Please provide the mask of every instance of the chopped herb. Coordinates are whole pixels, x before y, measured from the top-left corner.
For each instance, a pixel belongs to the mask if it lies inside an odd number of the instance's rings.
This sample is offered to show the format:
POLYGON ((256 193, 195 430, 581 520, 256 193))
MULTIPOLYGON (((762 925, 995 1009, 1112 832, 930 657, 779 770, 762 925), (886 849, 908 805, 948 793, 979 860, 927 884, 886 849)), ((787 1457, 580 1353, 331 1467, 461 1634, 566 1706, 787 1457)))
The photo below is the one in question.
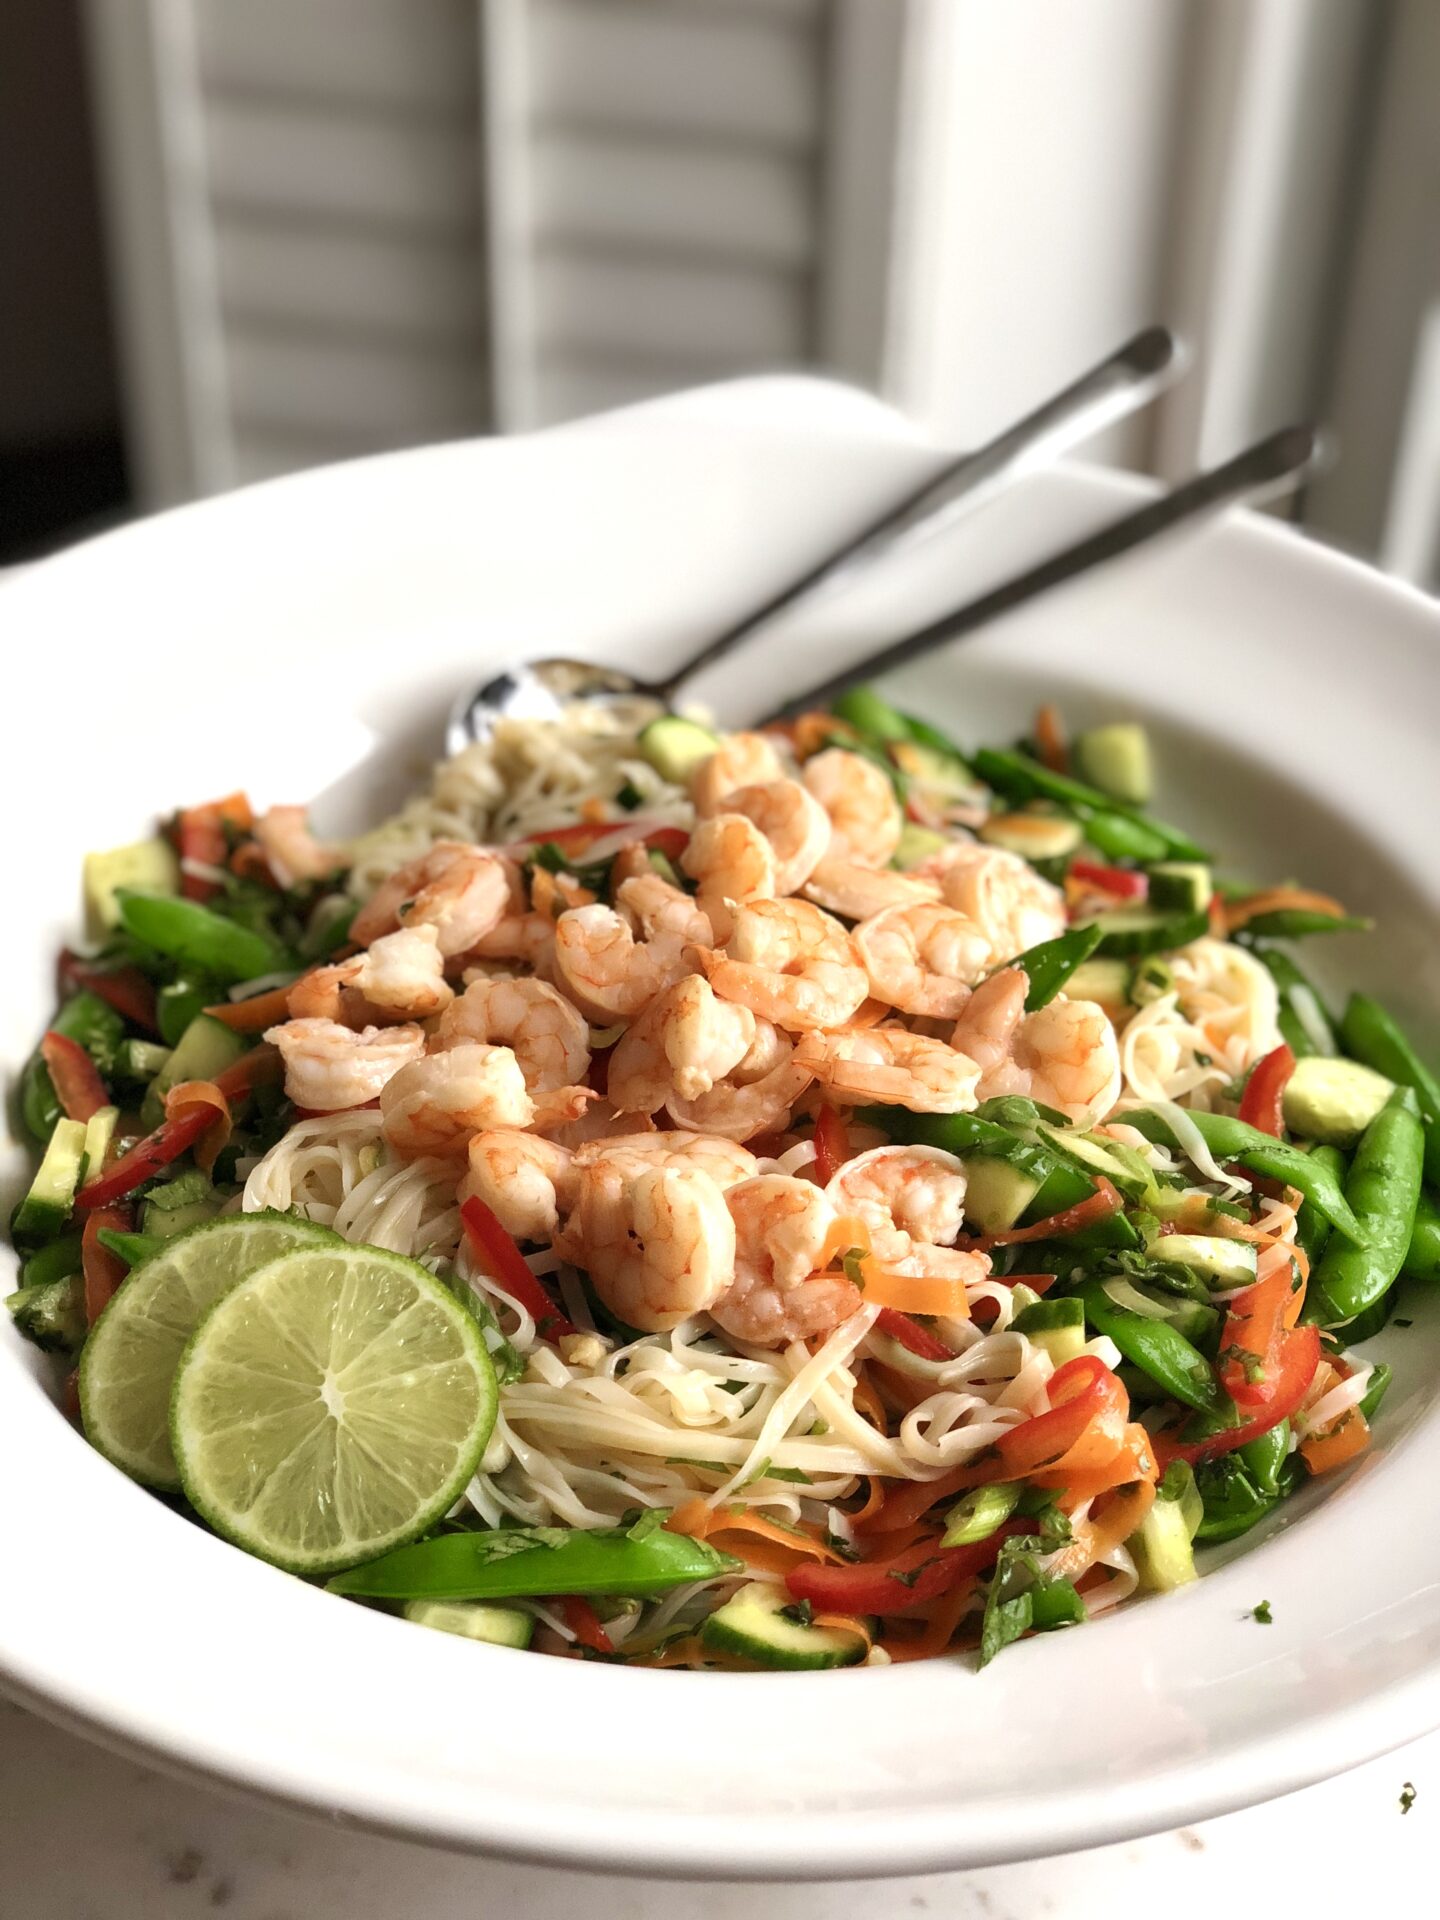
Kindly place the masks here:
POLYGON ((667 1507, 657 1507, 642 1510, 627 1524, 627 1538, 636 1541, 641 1541, 658 1531, 663 1529, 673 1510, 667 1507))
POLYGON ((808 1437, 820 1437, 830 1432, 829 1423, 822 1418, 816 1418, 808 1432, 808 1437))
POLYGON ((1217 1357, 1217 1364, 1223 1367, 1229 1361, 1241 1367, 1247 1384, 1254 1385, 1264 1382, 1266 1375, 1262 1357, 1248 1349, 1232 1345, 1221 1350, 1217 1357))
POLYGON ((1413 1783, 1405 1781, 1399 1799, 1400 1810, 1402 1814, 1408 1814, 1415 1802, 1417 1795, 1413 1783))
POLYGON ((644 803, 644 795, 628 779, 615 795, 616 803, 625 810, 633 812, 644 803))
POLYGON ((737 1490, 754 1484, 770 1475, 771 1469, 771 1462, 769 1457, 764 1457, 744 1480, 738 1483, 737 1490))
POLYGON ((923 1563, 920 1567, 904 1571, 891 1569, 888 1573, 887 1577, 908 1588, 914 1587, 924 1566, 930 1563, 923 1563))
POLYGON ((725 1471, 724 1464, 694 1457, 678 1456, 667 1456, 666 1464, 682 1465, 707 1471, 720 1473, 725 1471))
POLYGON ((1412 1318, 1402 1318, 1396 1317, 1391 1324, 1398 1328, 1408 1328, 1414 1325, 1412 1318))
POLYGON ((779 1616, 799 1626, 809 1628, 813 1622, 813 1608, 811 1602, 807 1599, 782 1607, 779 1611, 779 1616))
POLYGON ((847 1562, 857 1562, 860 1558, 860 1552, 853 1544, 828 1529, 822 1537, 823 1544, 847 1562))
POLYGON ((494 1367, 498 1384, 505 1385, 517 1380, 525 1371, 526 1361, 518 1349, 501 1331, 493 1310, 467 1283, 457 1280, 452 1288, 463 1305, 467 1307, 480 1328, 494 1367))
POLYGON ((863 1292, 866 1285, 863 1268, 864 1254, 861 1249, 852 1247, 841 1253, 841 1266, 846 1276, 857 1289, 863 1292))
POLYGON ((813 1484, 812 1476, 800 1469, 777 1467, 772 1465, 768 1468, 766 1477, 779 1481, 807 1485, 813 1484))
POLYGON ((1254 1606, 1251 1610, 1251 1616, 1257 1623, 1269 1625, 1274 1623, 1270 1603, 1266 1600, 1254 1606))

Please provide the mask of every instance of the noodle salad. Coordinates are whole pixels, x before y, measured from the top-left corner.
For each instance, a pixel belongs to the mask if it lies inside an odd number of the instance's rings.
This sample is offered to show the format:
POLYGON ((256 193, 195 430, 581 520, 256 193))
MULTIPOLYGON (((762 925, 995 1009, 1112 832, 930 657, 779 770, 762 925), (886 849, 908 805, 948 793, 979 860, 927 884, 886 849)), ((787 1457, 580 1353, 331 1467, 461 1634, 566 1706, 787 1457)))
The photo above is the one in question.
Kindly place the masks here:
POLYGON ((1235 1538, 1366 1447, 1391 1370, 1355 1351, 1383 1328, 1400 1278, 1440 1279, 1440 1086, 1383 1008, 1356 993, 1337 1021, 1291 956, 1295 941, 1361 924, 1325 895, 1226 884, 1204 849, 1151 813, 1151 751, 1139 726, 1107 724, 1068 740, 1052 707, 1017 746, 966 751, 865 688, 781 728, 725 735, 640 702, 513 722, 444 764, 401 813, 347 846, 319 841, 299 806, 254 813, 243 794, 184 809, 155 838, 86 860, 91 951, 61 954, 59 1009, 20 1081, 20 1115, 42 1158, 11 1225, 23 1271, 8 1304, 17 1329, 68 1365, 68 1409, 111 1462, 247 1550, 362 1604, 467 1638, 570 1657, 683 1668, 815 1669, 1001 1648, 1196 1578, 1196 1548, 1235 1538))

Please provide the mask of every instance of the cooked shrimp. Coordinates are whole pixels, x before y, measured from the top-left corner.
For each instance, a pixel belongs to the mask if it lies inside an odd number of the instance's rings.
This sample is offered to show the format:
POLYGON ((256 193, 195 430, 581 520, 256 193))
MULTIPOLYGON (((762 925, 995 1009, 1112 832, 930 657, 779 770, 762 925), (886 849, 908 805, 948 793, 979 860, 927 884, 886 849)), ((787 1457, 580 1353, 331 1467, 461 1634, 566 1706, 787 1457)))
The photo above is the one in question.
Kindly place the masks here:
POLYGON ((788 1125, 793 1108, 812 1083, 814 1074, 794 1062, 794 1041, 770 1022, 758 1021, 753 1044, 727 1077, 717 1081, 710 1089, 692 1098, 673 1093, 668 1100, 669 1111, 679 1125, 701 1133, 743 1142, 760 1134, 779 1130, 788 1125))
POLYGON ((938 881, 884 869, 871 869, 828 854, 820 861, 802 890, 804 896, 827 911, 854 921, 864 921, 890 908, 901 908, 942 900, 938 881))
POLYGON ((889 1264, 918 1250, 949 1247, 962 1226, 967 1179, 964 1164, 953 1155, 934 1147, 890 1145, 859 1154, 844 1164, 824 1190, 837 1215, 857 1217, 869 1228, 872 1251, 889 1264))
POLYGON ((732 1282, 735 1270, 735 1231, 721 1188, 699 1166, 646 1165, 634 1170, 614 1159, 603 1159, 580 1170, 578 1203, 570 1226, 578 1254, 604 1304, 624 1322, 645 1332, 664 1331, 711 1306, 732 1282))
POLYGON ((434 925, 439 936, 440 951, 447 958, 470 949, 496 926, 512 904, 511 864, 493 851, 455 841, 438 841, 421 857, 404 865, 389 877, 361 908, 352 924, 351 936, 359 945, 366 945, 399 926, 434 925))
POLYGON ((917 1112, 951 1112, 969 1110, 975 1105, 979 1069, 973 1059, 945 1042, 886 1027, 872 1029, 807 1033, 796 1048, 796 1064, 809 1068, 828 1090, 844 1099, 900 1105, 917 1112))
POLYGON ((895 853, 903 828, 903 817, 893 786, 879 766, 860 755, 843 748, 829 748, 807 760, 802 771, 806 787, 824 809, 832 825, 829 853, 860 866, 883 868, 895 853))
POLYGON ((596 904, 566 911, 555 924, 554 964, 559 984, 587 1017, 604 1022, 633 1019, 657 994, 698 968, 698 960, 691 957, 692 944, 704 946, 712 936, 709 924, 690 899, 654 876, 657 885, 674 898, 660 905, 643 878, 624 881, 619 891, 621 906, 630 909, 631 919, 618 909, 596 904), (632 918, 639 920, 643 938, 637 938, 632 918))
POLYGON ((558 1123, 548 1114, 537 1115, 534 1129, 556 1144, 573 1151, 591 1144, 635 1135, 642 1131, 655 1132, 654 1123, 647 1116, 619 1112, 608 1099, 603 1097, 587 1103, 584 1113, 572 1121, 558 1123))
POLYGON ((494 1212, 503 1227, 517 1240, 550 1243, 560 1230, 560 1221, 573 1207, 578 1181, 570 1151, 529 1131, 507 1127, 486 1130, 471 1137, 468 1148, 468 1172, 459 1189, 461 1201, 476 1196, 494 1212))
POLYGON ((1074 1123, 1094 1123, 1115 1105, 1121 1082, 1119 1047, 1112 1024, 1098 1004, 1059 996, 1029 1015, 1023 1011, 1028 982, 1022 969, 1008 967, 977 987, 954 1029, 953 1044, 969 1053, 981 1069, 978 1091, 980 1099, 1016 1093, 1060 1110, 1074 1123))
POLYGON ((763 735, 751 732, 736 732, 725 737, 716 751, 697 767, 691 781, 691 797, 699 817, 704 818, 727 808, 728 797, 738 788, 779 779, 786 771, 775 745, 763 735))
POLYGON ((323 1112, 340 1111, 364 1105, 375 1098, 396 1074, 421 1058, 426 1036, 419 1026, 368 1027, 358 1033, 327 1018, 299 1018, 267 1030, 264 1039, 279 1048, 285 1066, 285 1095, 299 1107, 323 1112))
POLYGON ((920 865, 920 875, 938 878, 946 902, 967 916, 983 930, 991 944, 991 964, 998 964, 1065 931, 1067 920, 1063 893, 1036 873, 1021 857, 1006 850, 970 842, 955 842, 920 865))
POLYGON ((464 1154, 471 1135, 500 1127, 526 1128, 536 1112, 516 1056, 510 1049, 465 1041, 407 1065, 380 1089, 384 1137, 398 1151, 410 1156, 464 1154))
POLYGON ((725 1198, 734 1226, 734 1282, 710 1308, 711 1316, 728 1335, 753 1345, 778 1346, 827 1334, 863 1304, 859 1290, 845 1276, 821 1271, 835 1214, 827 1198, 810 1182, 782 1175, 759 1175, 732 1188, 725 1198))
POLYGON ((507 858, 503 862, 508 896, 505 908, 491 929, 474 943, 469 951, 480 961, 494 961, 524 965, 543 978, 552 981, 555 937, 555 920, 551 913, 534 907, 526 891, 524 876, 519 865, 507 858))
POLYGON ((714 936, 723 943, 732 930, 732 905, 775 896, 777 864, 773 848, 755 821, 740 812, 722 812, 698 823, 681 857, 682 870, 698 883, 697 902, 711 923, 714 936))
POLYGON ((437 932, 432 926, 417 926, 379 937, 367 950, 351 959, 304 974, 289 992, 287 1005, 292 1018, 325 1017, 355 1027, 409 1019, 424 1020, 446 1008, 455 995, 444 977, 437 932))
POLYGON ((610 1056, 606 1083, 607 1097, 616 1108, 635 1113, 654 1113, 675 1096, 695 1098, 706 1093, 738 1065, 754 1042, 757 1020, 747 1009, 719 999, 702 976, 691 975, 659 993, 624 1034, 610 1056))
POLYGON ((970 984, 982 977, 990 960, 991 944, 984 932, 963 913, 941 903, 888 908, 857 926, 852 935, 868 974, 872 996, 911 1015, 950 1019, 957 1018, 970 995, 970 984))
POLYGON ((532 1094, 582 1083, 590 1067, 589 1027, 582 1014, 552 986, 538 979, 500 977, 475 978, 440 1020, 439 1041, 445 1049, 463 1040, 508 1046, 518 1060, 528 1089, 532 1094))
POLYGON ((752 820, 768 840, 775 858, 774 892, 778 897, 794 893, 808 878, 829 847, 831 835, 829 818, 821 804, 798 781, 783 778, 738 788, 727 796, 726 809, 752 820))
POLYGON ((763 1019, 792 1032, 838 1026, 849 1020, 868 996, 868 979, 850 936, 840 923, 808 902, 792 899, 752 902, 736 909, 732 934, 723 951, 700 954, 711 985, 721 997, 743 1005, 763 1019))
POLYGON ((306 808, 299 806, 274 806, 256 818, 253 829, 273 876, 282 888, 291 888, 301 881, 324 878, 347 864, 342 849, 319 842, 309 827, 306 808))
POLYGON ((756 1174, 758 1166, 755 1156, 742 1146, 723 1139, 705 1137, 690 1131, 672 1130, 631 1133, 589 1143, 576 1151, 576 1166, 582 1169, 605 1162, 635 1171, 645 1167, 699 1168, 723 1190, 756 1174))

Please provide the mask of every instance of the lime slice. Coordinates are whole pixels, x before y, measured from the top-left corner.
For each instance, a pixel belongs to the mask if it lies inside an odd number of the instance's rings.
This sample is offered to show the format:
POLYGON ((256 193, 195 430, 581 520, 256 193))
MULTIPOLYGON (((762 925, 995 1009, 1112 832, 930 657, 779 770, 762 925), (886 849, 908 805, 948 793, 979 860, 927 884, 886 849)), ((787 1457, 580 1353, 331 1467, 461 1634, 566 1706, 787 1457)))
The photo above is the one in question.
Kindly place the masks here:
POLYGON ((220 1299, 191 1338, 177 1374, 171 1406, 171 1439, 187 1497, 214 1529, 266 1560, 301 1574, 326 1574, 369 1559, 426 1531, 449 1510, 471 1479, 494 1424, 498 1395, 494 1371, 474 1317, 418 1263, 395 1253, 344 1243, 289 1252, 252 1274, 220 1299))
POLYGON ((175 1373, 186 1344, 213 1303, 247 1274, 297 1246, 337 1242, 339 1235, 285 1213, 263 1211, 206 1222, 181 1235, 130 1273, 100 1316, 84 1345, 79 1372, 80 1403, 86 1436, 112 1462, 134 1478, 157 1489, 176 1490, 181 1486, 169 1436, 169 1407, 175 1373))

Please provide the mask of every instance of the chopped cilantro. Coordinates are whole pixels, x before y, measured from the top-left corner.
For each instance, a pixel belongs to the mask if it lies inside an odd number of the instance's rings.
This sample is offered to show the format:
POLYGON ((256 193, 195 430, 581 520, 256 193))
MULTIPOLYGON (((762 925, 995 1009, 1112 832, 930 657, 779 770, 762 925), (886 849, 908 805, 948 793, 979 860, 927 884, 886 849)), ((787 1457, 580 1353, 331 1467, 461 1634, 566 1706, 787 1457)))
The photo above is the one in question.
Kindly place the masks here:
POLYGON ((1396 1328, 1410 1328, 1413 1324, 1412 1318, 1402 1318, 1396 1317, 1392 1323, 1396 1328))
POLYGON ((663 1529, 673 1510, 667 1507, 657 1507, 642 1510, 627 1526, 627 1535, 631 1540, 640 1541, 663 1529))
POLYGON ((1270 1603, 1266 1600, 1254 1606, 1251 1610, 1251 1616, 1257 1623, 1269 1625, 1274 1623, 1270 1603))
POLYGON ((801 1627, 810 1627, 813 1622, 813 1608, 810 1600, 806 1599, 782 1607, 779 1611, 779 1617, 788 1620, 801 1627))
POLYGON ((1408 1814, 1415 1802, 1417 1795, 1413 1783, 1406 1781, 1403 1785, 1399 1800, 1400 1811, 1404 1814, 1408 1814))

